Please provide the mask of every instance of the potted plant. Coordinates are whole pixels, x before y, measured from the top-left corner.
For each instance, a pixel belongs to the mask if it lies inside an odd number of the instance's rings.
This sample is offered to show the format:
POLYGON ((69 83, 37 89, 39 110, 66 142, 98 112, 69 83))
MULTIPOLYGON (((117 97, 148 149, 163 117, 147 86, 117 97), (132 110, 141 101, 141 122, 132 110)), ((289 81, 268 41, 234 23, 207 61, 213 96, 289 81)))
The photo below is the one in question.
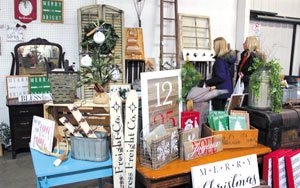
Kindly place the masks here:
POLYGON ((282 100, 283 92, 281 86, 280 77, 280 73, 282 69, 278 61, 279 60, 274 59, 267 62, 263 60, 257 58, 254 60, 254 64, 249 69, 254 71, 250 78, 249 104, 250 106, 255 107, 259 107, 262 105, 259 103, 265 103, 267 108, 268 105, 273 112, 282 112, 282 100))
POLYGON ((78 86, 89 85, 93 85, 94 92, 93 97, 94 103, 108 103, 108 96, 106 92, 106 88, 109 82, 114 78, 117 67, 114 63, 113 59, 113 54, 112 52, 116 44, 117 39, 119 38, 114 29, 112 25, 99 20, 98 24, 90 24, 84 28, 85 34, 83 40, 81 44, 83 52, 84 50, 88 54, 81 59, 83 60, 85 65, 80 68, 80 80, 78 86), (91 53, 92 58, 88 59, 91 53), (92 63, 86 63, 90 61, 92 63))

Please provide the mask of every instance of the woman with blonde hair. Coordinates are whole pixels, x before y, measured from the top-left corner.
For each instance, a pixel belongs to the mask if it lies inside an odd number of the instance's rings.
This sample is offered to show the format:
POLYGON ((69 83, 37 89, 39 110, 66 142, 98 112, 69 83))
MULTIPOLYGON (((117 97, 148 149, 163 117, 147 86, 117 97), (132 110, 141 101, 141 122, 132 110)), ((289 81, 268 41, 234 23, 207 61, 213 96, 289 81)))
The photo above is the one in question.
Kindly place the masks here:
POLYGON ((260 51, 260 47, 259 40, 254 36, 248 36, 243 44, 244 51, 241 53, 241 57, 240 61, 238 65, 237 72, 238 70, 238 76, 241 77, 241 78, 244 83, 244 93, 248 93, 249 91, 249 85, 250 77, 253 72, 254 71, 249 70, 249 69, 252 65, 254 63, 254 59, 257 58, 261 60, 265 60, 265 55, 260 51))
POLYGON ((214 110, 225 110, 225 105, 227 100, 231 95, 233 91, 232 77, 230 71, 230 64, 234 63, 236 59, 236 54, 228 50, 228 45, 226 41, 223 37, 219 37, 214 40, 214 42, 215 60, 212 71, 212 78, 206 81, 207 86, 216 86, 217 89, 225 89, 229 91, 227 92, 229 93, 218 96, 212 100, 213 111, 214 110))

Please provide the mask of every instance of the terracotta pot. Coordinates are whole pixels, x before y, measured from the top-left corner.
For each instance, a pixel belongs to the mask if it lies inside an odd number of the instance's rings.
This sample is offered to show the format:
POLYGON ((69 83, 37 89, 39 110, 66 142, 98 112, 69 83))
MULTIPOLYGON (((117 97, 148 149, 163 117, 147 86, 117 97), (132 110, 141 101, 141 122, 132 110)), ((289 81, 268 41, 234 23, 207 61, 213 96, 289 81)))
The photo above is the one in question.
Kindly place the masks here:
POLYGON ((94 92, 93 97, 93 102, 96 104, 108 104, 109 102, 109 97, 107 93, 105 92, 94 92))

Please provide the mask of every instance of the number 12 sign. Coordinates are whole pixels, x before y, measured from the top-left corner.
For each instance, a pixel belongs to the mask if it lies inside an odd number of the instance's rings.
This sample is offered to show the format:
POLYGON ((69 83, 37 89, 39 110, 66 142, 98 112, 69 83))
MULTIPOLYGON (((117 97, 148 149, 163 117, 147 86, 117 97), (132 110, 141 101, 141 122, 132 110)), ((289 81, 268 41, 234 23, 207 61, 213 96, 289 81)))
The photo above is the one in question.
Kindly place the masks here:
POLYGON ((181 93, 181 72, 178 68, 177 70, 173 70, 152 72, 147 72, 141 73, 141 81, 142 103, 143 125, 143 135, 145 136, 157 126, 163 124, 167 127, 179 127, 180 121, 180 114, 182 110, 181 93))

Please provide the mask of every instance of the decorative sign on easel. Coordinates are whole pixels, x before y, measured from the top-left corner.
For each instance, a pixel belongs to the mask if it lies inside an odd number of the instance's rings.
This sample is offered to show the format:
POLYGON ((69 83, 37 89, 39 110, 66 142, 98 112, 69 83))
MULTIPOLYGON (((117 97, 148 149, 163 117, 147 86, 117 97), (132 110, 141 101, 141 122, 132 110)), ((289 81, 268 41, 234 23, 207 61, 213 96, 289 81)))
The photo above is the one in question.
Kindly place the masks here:
POLYGON ((232 187, 247 188, 254 187, 260 185, 259 173, 258 170, 257 157, 254 153, 253 155, 249 155, 241 157, 231 159, 203 165, 192 167, 191 171, 192 175, 192 179, 193 187, 201 188, 212 187, 232 187))
POLYGON ((64 9, 63 8, 63 0, 42 0, 41 3, 41 21, 44 22, 48 22, 63 23, 64 20, 63 19, 64 14, 63 13, 64 9))
POLYGON ((147 72, 141 73, 141 89, 143 98, 142 102, 143 124, 143 133, 145 137, 152 130, 159 125, 163 124, 168 127, 180 127, 180 114, 182 110, 181 93, 181 74, 180 70, 169 70, 167 71, 151 72, 147 72))
POLYGON ((24 95, 28 95, 29 93, 29 84, 28 77, 26 76, 7 76, 6 78, 7 94, 7 98, 10 99, 17 98, 20 96, 24 95))
POLYGON ((295 188, 300 187, 300 175, 299 177, 300 171, 300 149, 298 149, 286 155, 285 159, 287 172, 288 185, 287 187, 291 188, 295 188))
POLYGON ((30 147, 39 151, 44 152, 44 150, 46 150, 50 152, 52 152, 53 141, 55 128, 55 122, 51 120, 42 118, 37 116, 33 116, 32 129, 31 134, 30 147))

